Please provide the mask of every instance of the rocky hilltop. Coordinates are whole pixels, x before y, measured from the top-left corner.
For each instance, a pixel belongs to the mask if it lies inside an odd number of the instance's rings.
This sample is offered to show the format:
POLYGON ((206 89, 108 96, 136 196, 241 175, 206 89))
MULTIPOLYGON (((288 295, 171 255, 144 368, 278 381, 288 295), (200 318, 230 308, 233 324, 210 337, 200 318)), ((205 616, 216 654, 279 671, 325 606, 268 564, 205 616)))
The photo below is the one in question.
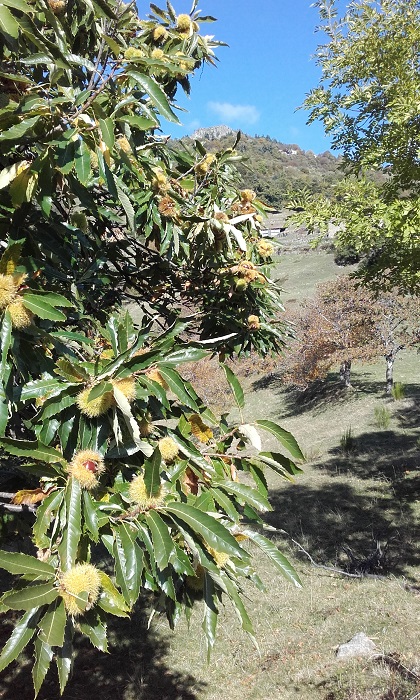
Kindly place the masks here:
POLYGON ((219 140, 225 137, 229 136, 236 135, 237 132, 231 128, 225 125, 220 125, 216 126, 200 128, 193 132, 189 138, 196 140, 209 140, 207 141, 219 140))

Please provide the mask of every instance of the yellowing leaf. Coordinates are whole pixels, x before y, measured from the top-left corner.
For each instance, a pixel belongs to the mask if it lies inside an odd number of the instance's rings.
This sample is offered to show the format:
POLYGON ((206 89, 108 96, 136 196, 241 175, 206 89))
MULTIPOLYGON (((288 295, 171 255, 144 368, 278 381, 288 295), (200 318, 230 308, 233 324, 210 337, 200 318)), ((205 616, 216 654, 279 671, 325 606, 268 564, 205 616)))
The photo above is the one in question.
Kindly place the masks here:
POLYGON ((7 167, 0 171, 0 189, 7 187, 17 176, 29 167, 30 161, 24 160, 13 164, 7 167))
POLYGON ((12 504, 25 505, 32 505, 41 502, 50 494, 53 489, 50 489, 45 492, 40 488, 30 490, 21 490, 16 493, 12 500, 12 504))
MULTIPOLYGON (((8 275, 12 275, 16 268, 18 261, 20 257, 22 247, 20 243, 15 243, 6 248, 3 254, 0 261, 0 274, 8 275)), ((1 179, 1 172, 0 177, 1 179)))

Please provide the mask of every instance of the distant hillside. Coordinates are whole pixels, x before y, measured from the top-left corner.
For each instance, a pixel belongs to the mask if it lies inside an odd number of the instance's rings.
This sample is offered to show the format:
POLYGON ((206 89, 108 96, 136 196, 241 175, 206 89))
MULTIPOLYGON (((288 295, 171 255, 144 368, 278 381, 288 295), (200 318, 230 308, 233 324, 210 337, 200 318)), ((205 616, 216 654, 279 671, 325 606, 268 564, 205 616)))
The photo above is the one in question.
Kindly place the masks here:
MULTIPOLYGON (((310 151, 305 151, 295 144, 285 144, 267 136, 250 136, 243 133, 236 148, 237 152, 245 157, 245 161, 237 165, 240 175, 240 186, 254 189, 262 201, 277 209, 281 209, 285 202, 289 191, 306 187, 313 192, 327 192, 333 183, 343 177, 339 167, 340 160, 328 151, 318 155, 310 151)), ((181 140, 187 142, 196 139, 201 141, 209 151, 218 151, 232 146, 238 133, 225 125, 199 129, 190 136, 181 140)))

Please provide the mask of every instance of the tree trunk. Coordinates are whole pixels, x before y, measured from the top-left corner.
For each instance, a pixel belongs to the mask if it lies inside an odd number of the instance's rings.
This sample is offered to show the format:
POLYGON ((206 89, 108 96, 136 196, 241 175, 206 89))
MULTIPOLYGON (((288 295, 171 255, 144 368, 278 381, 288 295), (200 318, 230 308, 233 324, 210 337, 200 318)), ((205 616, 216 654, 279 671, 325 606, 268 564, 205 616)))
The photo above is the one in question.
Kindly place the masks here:
POLYGON ((343 360, 340 366, 340 381, 343 387, 347 388, 351 387, 350 377, 351 367, 352 362, 350 358, 346 360, 343 360))
POLYGON ((392 393, 393 383, 393 367, 395 359, 395 355, 391 352, 385 356, 386 362, 386 394, 389 395, 392 393))

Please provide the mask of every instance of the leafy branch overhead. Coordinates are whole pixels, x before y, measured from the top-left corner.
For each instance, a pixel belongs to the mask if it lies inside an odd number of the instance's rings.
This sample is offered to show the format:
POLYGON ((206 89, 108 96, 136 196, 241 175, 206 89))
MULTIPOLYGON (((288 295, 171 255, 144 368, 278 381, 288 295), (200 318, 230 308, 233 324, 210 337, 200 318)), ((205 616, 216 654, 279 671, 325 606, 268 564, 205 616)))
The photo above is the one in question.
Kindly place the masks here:
POLYGON ((19 472, 12 507, 28 508, 33 532, 24 554, 11 542, 0 554, 0 566, 18 579, 1 600, 3 611, 24 611, 0 655, 1 671, 30 644, 34 654, 33 678, 36 695, 54 661, 62 691, 70 677, 75 633, 83 633, 98 649, 107 650, 107 622, 110 615, 128 616, 144 597, 174 625, 182 612, 188 616, 198 602, 205 609, 203 626, 209 651, 214 644, 218 609, 224 596, 230 599, 245 629, 252 637, 253 629, 241 597, 241 578, 260 585, 247 543, 253 541, 288 580, 299 586, 299 577, 274 544, 261 533, 261 514, 270 509, 265 471, 266 466, 292 480, 303 456, 293 436, 272 421, 233 425, 214 414, 180 373, 181 366, 218 353, 237 406, 243 408, 243 389, 224 359, 253 350, 263 355, 281 350, 286 332, 278 289, 269 276, 273 246, 260 235, 265 208, 252 190, 235 188, 235 144, 218 153, 208 153, 198 141, 180 150, 170 150, 160 127, 161 118, 178 121, 177 90, 189 91, 189 76, 204 64, 215 64, 218 42, 200 30, 214 18, 202 17, 194 2, 191 14, 176 14, 169 1, 163 10, 152 4, 149 16, 140 19, 133 3, 80 0, 4 0, 0 23, 0 225, 1 229, 0 290, 0 444, 7 474, 19 472), (263 451, 263 432, 279 442, 278 452, 263 451))
POLYGON ((416 0, 389 0, 379 3, 368 0, 357 0, 341 12, 335 0, 319 0, 315 3, 328 41, 317 48, 316 59, 322 71, 320 84, 308 94, 303 105, 310 113, 309 122, 320 120, 334 147, 343 153, 347 177, 337 184, 330 195, 317 197, 311 195, 295 198, 290 207, 300 210, 294 221, 324 235, 332 222, 338 227, 337 237, 340 243, 350 247, 366 259, 360 275, 374 286, 418 293, 420 261, 419 228, 419 196, 420 174, 419 166, 418 101, 420 78, 418 67, 418 47, 420 28, 420 10, 416 0), (372 170, 383 175, 372 180, 372 170))

